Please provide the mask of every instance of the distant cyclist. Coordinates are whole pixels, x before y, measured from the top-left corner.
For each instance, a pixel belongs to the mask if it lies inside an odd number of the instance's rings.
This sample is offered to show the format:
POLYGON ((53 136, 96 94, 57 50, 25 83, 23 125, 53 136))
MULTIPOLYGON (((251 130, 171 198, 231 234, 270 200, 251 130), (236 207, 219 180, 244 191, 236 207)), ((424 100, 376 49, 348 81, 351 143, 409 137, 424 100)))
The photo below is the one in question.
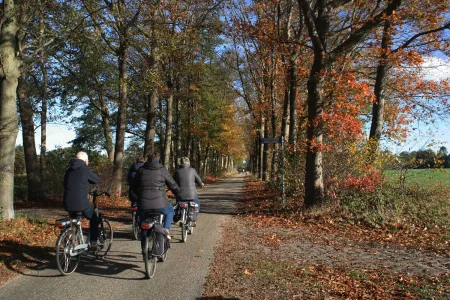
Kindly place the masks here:
POLYGON ((100 182, 100 178, 88 167, 88 155, 84 152, 78 152, 75 157, 70 161, 65 173, 64 180, 64 200, 63 198, 64 207, 69 214, 71 218, 76 218, 78 212, 81 212, 84 217, 90 220, 90 245, 91 249, 97 249, 97 237, 98 219, 93 207, 90 204, 88 196, 90 188, 90 184, 96 184, 100 182))
MULTIPOLYGON (((148 156, 148 159, 142 167, 137 170, 132 186, 134 191, 138 196, 138 209, 141 220, 144 220, 145 214, 147 212, 158 212, 165 215, 165 220, 163 225, 166 231, 167 237, 171 238, 169 234, 171 226, 173 220, 174 210, 173 206, 170 204, 166 195, 166 190, 165 186, 167 185, 174 195, 178 195, 179 191, 179 187, 165 167, 161 164, 160 153, 155 152, 148 156)), ((142 247, 146 239, 142 237, 141 241, 142 247)), ((143 236, 145 233, 143 230, 142 232, 143 236)))
POLYGON ((196 183, 198 186, 205 187, 200 177, 194 168, 190 167, 190 161, 188 157, 182 157, 180 166, 175 170, 174 178, 180 189, 180 193, 178 197, 177 196, 177 201, 185 200, 192 200, 198 204, 198 208, 200 211, 200 204, 197 193, 196 188, 196 183))

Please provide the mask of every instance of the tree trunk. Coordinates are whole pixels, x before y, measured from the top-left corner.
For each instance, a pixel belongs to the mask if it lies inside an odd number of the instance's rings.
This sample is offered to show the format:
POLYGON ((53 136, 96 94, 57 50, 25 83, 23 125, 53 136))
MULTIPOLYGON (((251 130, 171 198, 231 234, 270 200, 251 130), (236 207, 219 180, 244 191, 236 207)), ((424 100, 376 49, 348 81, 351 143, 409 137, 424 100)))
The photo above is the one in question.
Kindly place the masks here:
POLYGON ((258 156, 259 158, 258 154, 259 144, 258 137, 257 137, 254 142, 253 151, 253 158, 252 162, 251 173, 255 175, 256 174, 258 174, 258 160, 259 162, 258 156))
POLYGON ((48 112, 47 105, 47 95, 48 79, 47 72, 45 68, 45 67, 44 63, 42 66, 43 80, 44 78, 43 87, 42 101, 41 114, 41 132, 40 167, 40 174, 42 178, 45 169, 46 161, 47 129, 47 110, 48 112))
MULTIPOLYGON (((262 144, 259 140, 259 156, 258 171, 258 175, 259 179, 263 180, 263 173, 264 173, 263 169, 264 155, 264 144, 262 144)), ((260 136, 259 135, 260 139, 264 137, 265 137, 265 126, 264 128, 265 119, 261 113, 261 120, 259 132, 260 136)))
POLYGON ((165 127, 164 112, 163 105, 163 101, 160 97, 158 104, 159 108, 159 115, 158 113, 159 121, 159 125, 160 123, 159 130, 157 132, 159 139, 159 153, 160 153, 162 157, 164 153, 165 137, 165 131, 166 131, 165 127))
POLYGON ((20 75, 20 59, 16 56, 17 34, 19 28, 16 17, 16 8, 13 0, 3 0, 3 18, 0 31, 0 59, 2 67, 0 70, 0 164, 0 190, 2 194, 0 198, 0 218, 8 220, 14 218, 13 198, 14 190, 14 174, 15 146, 18 130, 18 124, 16 103, 18 79, 20 75))
POLYGON ((180 102, 180 98, 178 96, 176 99, 176 138, 175 157, 175 161, 177 166, 182 155, 182 148, 181 150, 182 142, 181 138, 182 134, 181 114, 180 102))
POLYGON ((289 89, 290 88, 286 87, 284 93, 283 110, 282 119, 281 130, 281 134, 284 138, 284 140, 287 140, 288 138, 288 134, 289 128, 288 124, 289 112, 289 89))
POLYGON ((297 74, 298 70, 296 61, 297 61, 298 54, 296 53, 291 56, 290 60, 289 77, 289 114, 290 114, 289 118, 290 122, 289 123, 289 144, 294 145, 296 140, 297 128, 297 119, 296 121, 297 115, 296 116, 297 105, 296 101, 297 95, 297 74))
MULTIPOLYGON (((274 75, 271 80, 271 86, 270 84, 271 94, 271 121, 272 137, 276 138, 277 134, 277 124, 276 103, 277 103, 276 94, 274 83, 274 75)), ((272 148, 271 163, 270 173, 268 173, 268 179, 267 177, 268 182, 272 178, 274 178, 276 170, 276 158, 278 150, 278 144, 274 144, 272 148)), ((276 63, 274 63, 274 68, 276 68, 276 63)))
POLYGON ((101 113, 103 132, 104 130, 105 144, 105 149, 107 153, 110 162, 114 162, 114 150, 113 146, 111 129, 110 120, 110 115, 108 107, 104 99, 104 90, 102 86, 101 88, 99 98, 101 113))
POLYGON ((307 85, 308 89, 308 117, 306 166, 305 183, 305 197, 304 201, 306 208, 322 202, 324 194, 323 175, 323 164, 321 147, 323 140, 323 125, 321 121, 317 122, 323 112, 323 97, 321 89, 322 79, 319 74, 323 70, 322 55, 317 55, 313 64, 307 85))
MULTIPOLYGON (((310 207, 322 203, 324 196, 323 171, 322 149, 321 148, 323 141, 323 122, 321 119, 323 112, 323 75, 322 73, 326 68, 324 61, 326 58, 326 37, 328 33, 330 20, 330 8, 327 4, 327 0, 319 0, 317 4, 317 11, 318 15, 315 21, 316 33, 309 28, 314 44, 314 57, 307 84, 308 94, 307 100, 308 108, 308 121, 306 151, 305 196, 304 202, 306 207, 310 207)), ((302 10, 307 17, 310 13, 310 4, 305 1, 301 1, 302 10)), ((295 127, 295 122, 290 121, 293 128, 295 127)), ((295 137, 290 135, 291 140, 295 137)), ((305 20, 310 20, 308 16, 305 20)), ((292 69, 295 64, 291 64, 292 69)))
POLYGON ((34 113, 30 100, 26 94, 26 72, 24 69, 18 80, 17 91, 17 95, 19 106, 19 110, 22 126, 22 135, 25 158, 26 171, 27 175, 28 197, 28 201, 37 201, 39 198, 41 183, 40 171, 35 141, 35 129, 33 117, 34 113))
POLYGON ((45 30, 44 21, 44 5, 40 2, 40 13, 39 20, 40 32, 39 36, 40 52, 40 62, 41 70, 43 78, 42 96, 41 119, 41 139, 40 162, 40 174, 41 178, 43 178, 46 162, 46 156, 47 128, 47 98, 48 80, 48 76, 45 64, 46 59, 45 59, 44 30, 45 30))
POLYGON ((119 98, 118 113, 117 120, 116 141, 114 154, 113 173, 113 178, 112 187, 115 195, 120 196, 121 194, 123 167, 123 160, 125 136, 125 131, 127 119, 127 106, 128 102, 127 93, 127 70, 126 66, 127 44, 125 37, 121 36, 120 40, 118 60, 119 72, 119 92, 120 90, 119 98))
POLYGON ((167 99, 167 104, 166 125, 166 130, 164 148, 164 153, 163 162, 166 169, 169 169, 170 163, 170 152, 172 140, 172 133, 173 111, 173 91, 172 86, 173 85, 169 84, 169 93, 170 93, 167 99))
POLYGON ((205 150, 204 162, 201 174, 202 179, 203 178, 205 177, 207 173, 208 166, 209 154, 210 146, 209 143, 205 150))
POLYGON ((192 141, 191 148, 192 149, 191 154, 191 159, 190 157, 191 165, 192 167, 197 169, 198 171, 197 158, 197 151, 198 149, 197 144, 197 140, 196 138, 192 138, 191 141, 192 141))
POLYGON ((197 169, 199 173, 201 172, 202 168, 202 155, 201 157, 202 151, 202 146, 200 141, 198 141, 197 146, 198 146, 197 157, 197 169))
POLYGON ((371 127, 370 129, 369 138, 371 142, 369 147, 371 147, 370 152, 370 163, 375 159, 375 154, 378 150, 382 133, 384 118, 385 95, 386 83, 386 75, 388 67, 386 60, 388 55, 389 40, 390 40, 389 34, 390 26, 391 26, 389 21, 385 21, 385 23, 381 45, 381 55, 379 63, 377 70, 374 92, 376 99, 374 103, 373 102, 371 127))
POLYGON ((154 143, 154 139, 156 130, 156 123, 157 113, 158 97, 156 87, 153 87, 152 92, 148 95, 147 114, 147 122, 145 134, 144 156, 146 159, 148 155, 155 151, 154 143))
MULTIPOLYGON (((268 172, 269 164, 269 144, 265 144, 267 143, 263 144, 263 163, 262 165, 263 169, 262 171, 263 175, 262 180, 267 181, 269 180, 268 172)), ((269 120, 265 119, 264 126, 264 137, 267 138, 269 137, 268 128, 268 121, 269 120)))
MULTIPOLYGON (((151 153, 155 152, 155 142, 156 122, 157 116, 158 94, 157 85, 153 84, 151 92, 148 96, 147 103, 147 120, 145 135, 144 153, 143 154, 145 159, 151 153)), ((148 62, 149 67, 152 71, 156 72, 157 66, 157 40, 155 34, 155 22, 157 15, 158 9, 155 7, 152 14, 151 23, 151 45, 150 56, 148 62)))
POLYGON ((192 117, 193 113, 192 112, 192 101, 189 97, 188 99, 187 120, 187 128, 185 152, 187 157, 191 157, 191 143, 192 135, 191 131, 192 117))

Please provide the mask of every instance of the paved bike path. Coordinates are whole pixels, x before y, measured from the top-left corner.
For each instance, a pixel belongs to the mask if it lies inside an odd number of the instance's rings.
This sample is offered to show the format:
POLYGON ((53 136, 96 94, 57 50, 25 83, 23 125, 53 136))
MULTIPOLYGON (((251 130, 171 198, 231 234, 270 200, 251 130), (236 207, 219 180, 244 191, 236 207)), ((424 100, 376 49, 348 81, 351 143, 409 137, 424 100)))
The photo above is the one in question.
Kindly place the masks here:
POLYGON ((73 299, 160 299, 199 299, 203 291, 203 287, 213 258, 214 248, 221 236, 221 224, 235 212, 234 205, 240 198, 244 184, 243 175, 238 175, 215 183, 198 191, 201 204, 201 212, 193 235, 189 235, 186 243, 181 243, 181 229, 174 224, 171 231, 172 238, 171 245, 166 262, 158 263, 155 276, 151 279, 145 279, 145 269, 141 253, 139 241, 132 240, 131 225, 117 222, 115 227, 114 240, 111 251, 105 259, 97 260, 91 256, 82 257, 77 270, 69 276, 61 276, 57 269, 55 260, 49 262, 48 268, 22 275, 0 287, 0 299, 73 299))

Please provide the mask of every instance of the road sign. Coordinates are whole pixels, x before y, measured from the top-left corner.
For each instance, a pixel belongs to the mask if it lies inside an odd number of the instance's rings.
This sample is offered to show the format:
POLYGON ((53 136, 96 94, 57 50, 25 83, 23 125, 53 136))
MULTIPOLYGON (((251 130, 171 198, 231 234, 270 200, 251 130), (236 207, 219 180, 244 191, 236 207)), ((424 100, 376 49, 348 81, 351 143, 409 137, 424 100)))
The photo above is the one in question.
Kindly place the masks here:
POLYGON ((282 138, 280 137, 275 137, 273 138, 262 138, 260 139, 260 143, 265 144, 273 144, 282 143, 282 138))

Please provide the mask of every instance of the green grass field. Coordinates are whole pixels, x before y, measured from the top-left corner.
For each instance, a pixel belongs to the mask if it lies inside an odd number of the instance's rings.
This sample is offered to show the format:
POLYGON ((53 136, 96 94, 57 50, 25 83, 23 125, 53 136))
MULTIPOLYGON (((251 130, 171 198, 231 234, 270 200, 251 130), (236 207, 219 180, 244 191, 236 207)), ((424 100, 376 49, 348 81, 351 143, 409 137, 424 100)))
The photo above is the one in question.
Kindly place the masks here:
MULTIPOLYGON (((405 174, 405 181, 406 185, 435 185, 440 183, 441 185, 450 187, 450 169, 409 169, 405 174)), ((389 181, 398 182, 400 181, 400 171, 396 170, 385 170, 384 173, 389 181)))

